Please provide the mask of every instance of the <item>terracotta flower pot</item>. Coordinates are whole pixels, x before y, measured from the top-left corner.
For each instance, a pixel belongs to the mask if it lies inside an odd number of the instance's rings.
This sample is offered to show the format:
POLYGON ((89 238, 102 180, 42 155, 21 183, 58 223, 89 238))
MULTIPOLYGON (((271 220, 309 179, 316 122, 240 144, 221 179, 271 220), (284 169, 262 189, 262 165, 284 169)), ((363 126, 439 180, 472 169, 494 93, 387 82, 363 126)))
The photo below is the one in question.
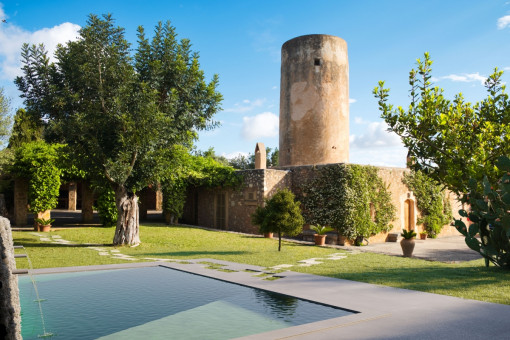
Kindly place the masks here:
POLYGON ((425 240, 427 238, 427 234, 420 234, 420 238, 421 240, 425 240))
POLYGON ((415 246, 415 242, 414 239, 402 239, 400 243, 403 251, 403 256, 406 257, 412 257, 412 254, 415 246))
POLYGON ((322 235, 316 234, 314 236, 315 241, 315 245, 317 245, 321 246, 325 245, 325 243, 326 235, 322 235))
POLYGON ((273 233, 271 232, 267 233, 264 233, 264 237, 267 238, 273 238, 273 233))
POLYGON ((52 225, 40 225, 40 230, 38 231, 46 232, 50 232, 51 226, 52 225))

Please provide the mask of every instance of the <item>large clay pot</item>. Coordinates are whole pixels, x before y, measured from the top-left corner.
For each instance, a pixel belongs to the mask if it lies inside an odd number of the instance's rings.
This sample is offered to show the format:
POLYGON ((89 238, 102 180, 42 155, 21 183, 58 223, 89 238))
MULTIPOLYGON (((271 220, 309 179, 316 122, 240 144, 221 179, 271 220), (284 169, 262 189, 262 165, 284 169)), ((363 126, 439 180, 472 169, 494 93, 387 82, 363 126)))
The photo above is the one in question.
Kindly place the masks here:
POLYGON ((40 229, 39 231, 46 232, 50 232, 51 226, 52 225, 39 225, 40 229))
POLYGON ((273 238, 273 233, 269 232, 268 233, 264 233, 264 237, 267 238, 273 238))
POLYGON ((316 234, 314 236, 315 241, 315 245, 317 245, 321 246, 325 245, 325 243, 326 235, 322 235, 316 234))
POLYGON ((412 257, 412 254, 415 246, 415 242, 414 239, 402 239, 400 243, 403 251, 403 256, 406 257, 412 257))
POLYGON ((425 240, 427 238, 427 234, 421 234, 420 232, 420 238, 421 240, 425 240))

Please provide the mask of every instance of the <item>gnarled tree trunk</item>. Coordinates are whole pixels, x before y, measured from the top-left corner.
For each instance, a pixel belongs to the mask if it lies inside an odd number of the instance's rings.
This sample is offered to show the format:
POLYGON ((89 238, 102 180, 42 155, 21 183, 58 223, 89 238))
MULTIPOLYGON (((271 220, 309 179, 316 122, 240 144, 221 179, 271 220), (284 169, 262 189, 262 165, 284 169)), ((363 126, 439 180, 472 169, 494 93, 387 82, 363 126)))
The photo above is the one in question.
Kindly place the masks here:
POLYGON ((118 211, 118 217, 115 234, 113 241, 113 245, 126 245, 135 246, 140 243, 139 232, 139 218, 138 199, 136 195, 132 193, 128 193, 124 186, 118 186, 115 191, 116 206, 118 211))

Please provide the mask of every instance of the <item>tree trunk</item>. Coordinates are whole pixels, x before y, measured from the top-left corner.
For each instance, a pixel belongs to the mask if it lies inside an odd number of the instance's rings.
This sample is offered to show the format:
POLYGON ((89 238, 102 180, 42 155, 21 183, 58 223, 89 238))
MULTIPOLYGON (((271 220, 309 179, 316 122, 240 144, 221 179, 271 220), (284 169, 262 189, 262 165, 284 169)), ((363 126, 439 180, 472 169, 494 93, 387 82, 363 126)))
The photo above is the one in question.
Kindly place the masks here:
POLYGON ((281 234, 282 236, 281 232, 278 232, 279 242, 278 252, 279 251, 281 251, 281 234))
POLYGON ((136 195, 128 192, 124 186, 118 186, 115 192, 115 197, 118 214, 116 229, 113 241, 113 245, 124 245, 135 246, 140 243, 139 234, 139 218, 138 199, 136 195))

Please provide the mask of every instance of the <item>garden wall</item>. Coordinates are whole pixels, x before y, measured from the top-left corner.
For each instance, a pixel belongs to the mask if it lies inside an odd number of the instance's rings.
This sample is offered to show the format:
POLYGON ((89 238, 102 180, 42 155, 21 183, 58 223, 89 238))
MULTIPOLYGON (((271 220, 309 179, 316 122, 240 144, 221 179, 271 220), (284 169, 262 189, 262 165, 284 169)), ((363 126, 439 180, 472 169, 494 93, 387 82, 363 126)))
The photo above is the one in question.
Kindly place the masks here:
MULTIPOLYGON (((265 198, 271 197, 278 189, 289 188, 295 194, 298 200, 303 194, 302 189, 304 185, 318 176, 320 169, 334 164, 325 164, 321 165, 311 165, 289 166, 267 169, 260 169, 237 171, 238 175, 243 177, 243 184, 238 188, 193 188, 188 191, 184 212, 181 222, 184 223, 219 229, 258 234, 258 227, 251 223, 251 217, 257 206, 263 206, 265 198)), ((386 242, 389 233, 396 233, 400 234, 403 229, 410 226, 418 232, 423 231, 423 226, 416 223, 420 215, 414 195, 402 181, 403 175, 410 170, 404 168, 378 167, 378 174, 390 191, 392 202, 396 209, 396 217, 391 223, 394 227, 388 232, 380 233, 369 238, 369 242, 374 243, 386 242)), ((445 226, 439 237, 457 235, 457 230, 450 226, 445 226)), ((454 217, 458 218, 459 205, 456 201, 454 195, 449 195, 454 217)), ((340 237, 337 243, 349 245, 350 241, 340 237)))

